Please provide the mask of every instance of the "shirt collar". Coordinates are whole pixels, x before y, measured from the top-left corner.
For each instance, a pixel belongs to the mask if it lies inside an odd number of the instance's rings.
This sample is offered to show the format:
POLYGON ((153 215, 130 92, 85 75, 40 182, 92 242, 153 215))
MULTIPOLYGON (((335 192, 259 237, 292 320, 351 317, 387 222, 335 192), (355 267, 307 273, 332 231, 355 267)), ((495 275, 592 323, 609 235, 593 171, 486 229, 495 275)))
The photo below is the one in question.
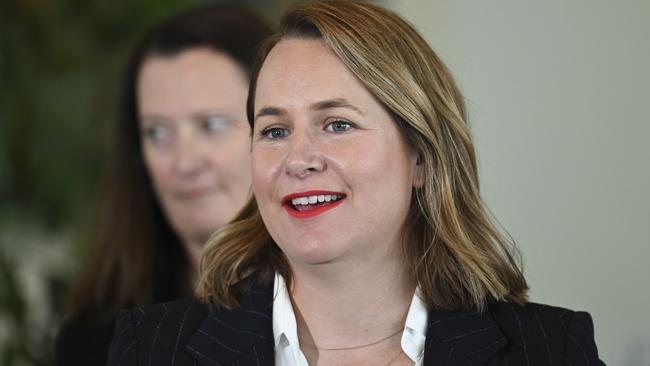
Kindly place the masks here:
POLYGON ((415 292, 406 318, 404 331, 402 335, 401 344, 403 351, 411 360, 417 364, 422 358, 423 354, 426 335, 428 320, 428 312, 425 304, 421 298, 421 293, 419 285, 415 292))
MULTIPOLYGON (((274 283, 274 291, 272 324, 274 337, 274 345, 276 348, 283 342, 287 342, 293 353, 299 352, 299 343, 297 335, 297 327, 296 320, 286 283, 284 279, 280 274, 276 273, 274 283)), ((427 327, 428 313, 426 306, 420 296, 419 286, 415 292, 408 311, 401 340, 401 346, 405 354, 413 361, 417 364, 422 359, 424 348, 427 327)))
POLYGON ((272 324, 275 344, 275 347, 278 347, 283 338, 291 345, 296 346, 298 345, 296 320, 286 283, 284 279, 280 274, 276 272, 274 282, 272 324))

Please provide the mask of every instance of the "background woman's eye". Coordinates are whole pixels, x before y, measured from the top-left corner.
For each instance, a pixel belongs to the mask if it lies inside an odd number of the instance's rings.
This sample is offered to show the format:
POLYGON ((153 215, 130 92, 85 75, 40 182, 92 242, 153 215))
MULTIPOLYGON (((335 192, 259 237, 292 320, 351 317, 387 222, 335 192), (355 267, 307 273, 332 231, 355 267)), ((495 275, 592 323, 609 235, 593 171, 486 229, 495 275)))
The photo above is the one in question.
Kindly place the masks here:
POLYGON ((147 126, 144 131, 145 133, 146 138, 156 141, 162 139, 165 135, 165 130, 166 129, 161 126, 155 125, 151 125, 153 126, 147 126))
POLYGON ((285 128, 274 127, 272 128, 268 128, 263 131, 263 133, 267 138, 272 139, 277 139, 286 137, 289 133, 287 129, 285 128))
POLYGON ((352 126, 349 122, 342 120, 337 120, 330 123, 326 126, 326 129, 331 132, 339 133, 344 132, 348 130, 353 127, 352 126))
POLYGON ((142 130, 143 138, 151 142, 155 145, 164 145, 168 144, 172 141, 173 137, 173 130, 166 126, 158 124, 152 124, 145 126, 142 130))
POLYGON ((204 123, 204 127, 207 131, 214 132, 218 132, 222 131, 227 127, 228 123, 228 119, 222 116, 211 116, 206 119, 204 123))

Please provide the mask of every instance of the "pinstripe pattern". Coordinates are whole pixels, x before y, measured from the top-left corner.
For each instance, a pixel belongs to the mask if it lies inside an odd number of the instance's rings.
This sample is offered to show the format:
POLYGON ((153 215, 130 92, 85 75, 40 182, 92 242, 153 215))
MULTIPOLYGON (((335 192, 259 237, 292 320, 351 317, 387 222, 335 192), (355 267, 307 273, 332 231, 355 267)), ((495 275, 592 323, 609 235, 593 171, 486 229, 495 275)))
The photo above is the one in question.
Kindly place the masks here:
MULTIPOLYGON (((272 366, 274 361, 272 325, 272 289, 256 284, 252 291, 241 296, 241 309, 233 311, 211 308, 192 300, 185 300, 122 312, 117 321, 117 327, 109 355, 109 366, 160 365, 272 366)), ((593 337, 593 325, 587 313, 530 303, 523 307, 505 303, 495 303, 485 313, 430 311, 425 345, 424 366, 484 365, 488 366, 519 365, 539 366, 547 365, 599 366, 604 364, 599 360, 593 337)))
POLYGON ((154 353, 153 350, 155 349, 156 341, 157 341, 161 325, 169 313, 169 310, 166 304, 162 304, 162 305, 164 309, 164 313, 161 319, 158 321, 152 342, 151 349, 152 350, 149 355, 148 364, 148 366, 152 365, 151 364, 152 357, 154 353))
POLYGON ((517 321, 518 328, 522 347, 526 362, 526 366, 530 366, 530 363, 529 356, 526 344, 526 339, 524 336, 520 318, 516 311, 514 311, 512 304, 508 304, 513 311, 513 315, 514 314, 517 321))
POLYGON ((210 334, 201 329, 200 328, 198 332, 208 337, 218 345, 228 351, 239 354, 243 354, 240 351, 233 349, 226 345, 210 334))
POLYGON ((171 364, 174 365, 175 363, 176 356, 178 349, 180 341, 180 337, 187 315, 188 314, 190 309, 188 308, 185 312, 178 331, 175 344, 173 353, 172 355, 171 364))
POLYGON ((221 366, 221 364, 216 361, 205 355, 199 351, 195 350, 193 347, 189 346, 188 345, 188 350, 192 351, 194 354, 199 356, 200 357, 205 359, 210 362, 210 364, 221 366))
POLYGON ((548 359, 548 364, 551 365, 553 364, 552 352, 551 351, 549 340, 544 329, 544 326, 540 318, 539 314, 545 307, 545 305, 542 305, 539 310, 535 311, 534 315, 538 325, 540 328, 542 335, 543 335, 544 343, 546 347, 548 359))
POLYGON ((497 326, 495 325, 491 325, 482 329, 478 329, 467 332, 447 339, 444 339, 441 341, 446 342, 455 341, 465 337, 473 335, 487 331, 497 326))
MULTIPOLYGON (((125 337, 125 332, 130 331, 132 330, 133 326, 132 322, 128 322, 128 319, 129 318, 125 317, 120 319, 116 323, 116 329, 120 329, 122 330, 118 332, 120 333, 116 333, 115 338, 119 339, 123 339, 127 337, 125 337), (124 325, 125 321, 127 324, 124 325)), ((115 351, 115 349, 111 349, 109 352, 109 356, 113 356, 115 351)), ((121 356, 120 359, 121 361, 121 356)))
POLYGON ((258 333, 237 328, 236 326, 232 326, 223 321, 217 316, 213 316, 212 319, 221 325, 235 332, 250 336, 256 337, 262 339, 266 339, 267 337, 263 335, 258 333))
POLYGON ((253 351, 255 358, 256 364, 257 366, 261 366, 260 358, 255 347, 253 347, 253 351))
POLYGON ((126 348, 122 353, 120 357, 119 356, 118 366, 121 365, 124 360, 125 356, 133 349, 137 342, 135 341, 137 340, 133 340, 126 348))

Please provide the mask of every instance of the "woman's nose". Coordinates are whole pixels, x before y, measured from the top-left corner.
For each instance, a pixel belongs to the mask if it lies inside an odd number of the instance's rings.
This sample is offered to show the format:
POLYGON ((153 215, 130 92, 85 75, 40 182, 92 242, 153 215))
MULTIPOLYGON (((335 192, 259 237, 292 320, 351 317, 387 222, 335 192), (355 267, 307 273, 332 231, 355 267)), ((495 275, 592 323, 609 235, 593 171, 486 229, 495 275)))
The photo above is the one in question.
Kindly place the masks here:
POLYGON ((177 143, 174 163, 175 171, 179 174, 185 176, 191 176, 200 172, 205 165, 207 161, 205 154, 203 151, 201 142, 189 136, 182 136, 177 143))
POLYGON ((285 160, 285 171, 288 175, 296 177, 300 179, 306 178, 312 174, 321 172, 325 170, 327 166, 322 152, 317 141, 307 133, 298 131, 294 131, 290 138, 288 150, 285 160))

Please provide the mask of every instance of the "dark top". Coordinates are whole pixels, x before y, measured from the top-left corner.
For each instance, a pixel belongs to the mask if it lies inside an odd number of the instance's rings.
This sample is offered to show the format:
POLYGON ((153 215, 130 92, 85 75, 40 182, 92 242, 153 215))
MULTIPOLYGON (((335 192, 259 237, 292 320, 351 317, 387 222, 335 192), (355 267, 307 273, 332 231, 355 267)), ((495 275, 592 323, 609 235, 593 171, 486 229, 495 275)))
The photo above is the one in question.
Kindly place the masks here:
MULTIPOLYGON (((240 296, 241 305, 238 310, 230 311, 202 304, 195 300, 183 300, 124 311, 118 316, 115 333, 108 356, 110 366, 153 365, 188 365, 269 366, 274 364, 274 343, 272 327, 272 288, 255 285, 240 296)), ((591 317, 586 313, 532 303, 522 306, 500 302, 491 305, 487 311, 480 313, 475 312, 429 311, 424 356, 424 366, 455 365, 570 365, 574 366, 605 365, 599 359, 594 337, 591 317)))
POLYGON ((90 323, 77 319, 67 319, 61 326, 58 332, 55 343, 55 353, 56 365, 60 366, 77 365, 100 366, 106 365, 109 345, 114 332, 115 324, 114 319, 101 323, 90 323))

